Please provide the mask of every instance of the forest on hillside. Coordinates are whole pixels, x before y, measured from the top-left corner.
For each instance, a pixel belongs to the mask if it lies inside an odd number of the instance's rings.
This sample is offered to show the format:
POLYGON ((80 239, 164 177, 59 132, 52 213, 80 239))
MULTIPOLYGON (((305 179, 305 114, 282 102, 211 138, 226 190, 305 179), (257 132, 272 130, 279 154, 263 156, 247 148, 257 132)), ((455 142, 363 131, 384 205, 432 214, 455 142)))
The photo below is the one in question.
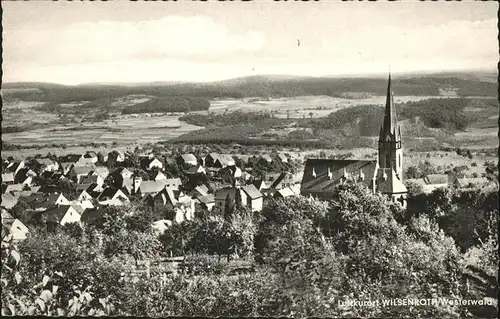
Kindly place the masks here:
POLYGON ((208 110, 211 102, 204 98, 171 96, 169 97, 165 96, 156 98, 133 105, 128 106, 122 109, 122 114, 151 113, 183 112, 198 111, 208 110))
MULTIPOLYGON (((373 95, 386 95, 387 79, 383 78, 293 78, 275 79, 264 76, 257 76, 220 82, 204 83, 168 84, 160 85, 156 84, 131 86, 107 85, 95 85, 67 86, 51 84, 33 83, 23 86, 22 83, 3 84, 4 89, 3 98, 7 100, 19 99, 26 101, 36 101, 58 103, 67 103, 81 101, 91 101, 104 98, 117 98, 128 95, 171 96, 180 96, 203 97, 208 99, 221 98, 270 97, 285 97, 315 95, 338 96, 346 92, 373 95), (24 90, 15 88, 26 88, 24 90)), ((479 80, 463 79, 456 77, 435 77, 431 76, 418 76, 393 80, 393 89, 398 95, 425 96, 439 96, 439 89, 456 89, 459 96, 497 96, 497 84, 479 80)))

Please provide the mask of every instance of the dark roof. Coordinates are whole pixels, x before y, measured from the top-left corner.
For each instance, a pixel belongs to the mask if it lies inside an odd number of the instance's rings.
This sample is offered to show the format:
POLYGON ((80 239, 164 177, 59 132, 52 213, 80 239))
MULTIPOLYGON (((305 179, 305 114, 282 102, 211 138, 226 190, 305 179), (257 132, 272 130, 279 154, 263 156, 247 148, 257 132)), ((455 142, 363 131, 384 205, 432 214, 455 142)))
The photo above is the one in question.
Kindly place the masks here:
POLYGON ((87 174, 88 174, 94 170, 94 167, 90 166, 74 166, 71 171, 78 175, 87 174))
POLYGON ((263 197, 262 193, 252 184, 251 184, 241 187, 241 189, 252 199, 257 199, 263 197))
POLYGON ((120 189, 112 188, 106 188, 99 196, 99 198, 100 200, 105 199, 110 199, 114 197, 115 195, 119 190, 120 189))
POLYGON ((214 199, 217 200, 225 200, 229 194, 230 199, 233 200, 234 200, 237 189, 232 187, 228 188, 225 188, 217 190, 214 199))
POLYGON ((200 168, 201 167, 203 166, 200 165, 196 165, 191 167, 185 171, 188 174, 196 174, 200 168))
POLYGON ((394 98, 391 85, 391 77, 389 73, 386 101, 384 117, 383 124, 380 131, 379 140, 384 140, 388 136, 394 136, 398 139, 400 139, 400 134, 399 127, 397 124, 397 118, 395 109, 394 98))
POLYGON ((346 160, 324 159, 307 159, 304 170, 301 186, 301 190, 307 192, 328 192, 333 190, 334 186, 338 184, 344 175, 344 171, 349 174, 358 174, 361 170, 365 176, 364 183, 368 185, 371 184, 371 179, 375 177, 376 161, 360 160, 346 160), (328 176, 328 172, 330 172, 330 177, 328 176), (315 176, 312 175, 314 171, 315 176))
POLYGON ((268 188, 264 180, 260 179, 253 181, 253 185, 256 186, 257 189, 266 188, 268 188), (265 187, 262 187, 263 186, 265 187))

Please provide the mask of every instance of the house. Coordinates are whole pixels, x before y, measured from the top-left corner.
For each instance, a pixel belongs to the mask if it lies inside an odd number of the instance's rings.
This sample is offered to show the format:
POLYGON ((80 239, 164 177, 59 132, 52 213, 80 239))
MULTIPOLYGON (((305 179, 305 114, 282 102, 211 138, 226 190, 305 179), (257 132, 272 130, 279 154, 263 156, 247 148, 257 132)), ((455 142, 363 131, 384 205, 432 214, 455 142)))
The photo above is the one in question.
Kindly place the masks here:
POLYGON ((93 158, 89 158, 81 157, 75 164, 74 162, 74 166, 94 166, 97 161, 98 160, 93 158))
POLYGON ((293 196, 296 196, 295 192, 289 187, 285 187, 274 192, 274 193, 273 197, 278 198, 282 198, 282 199, 293 196))
POLYGON ((206 194, 208 195, 197 197, 196 199, 197 201, 201 206, 209 211, 212 209, 215 204, 215 198, 213 194, 206 194))
POLYGON ((10 209, 16 205, 18 201, 18 199, 14 196, 8 193, 4 194, 2 194, 1 199, 1 207, 3 207, 6 209, 10 209))
POLYGON ((205 185, 199 185, 194 188, 191 193, 191 197, 196 199, 196 198, 200 197, 205 196, 208 194, 209 188, 205 185))
POLYGON ((117 150, 113 150, 112 152, 108 153, 107 159, 107 163, 108 167, 110 166, 114 166, 117 164, 122 163, 125 161, 126 157, 125 153, 121 151, 117 150))
POLYGON ((280 163, 287 163, 289 162, 289 158, 283 154, 281 153, 277 153, 279 154, 274 155, 273 161, 274 160, 280 163))
POLYGON ((89 199, 85 198, 78 198, 78 199, 71 201, 70 204, 71 205, 81 214, 84 210, 89 209, 94 209, 96 205, 93 204, 94 200, 93 198, 89 199))
POLYGON ((153 196, 160 192, 166 187, 165 180, 162 180, 158 181, 142 181, 138 184, 134 183, 134 190, 136 194, 140 194, 142 198, 144 195, 148 194, 152 194, 153 196))
POLYGON ((107 188, 101 193, 97 199, 100 205, 107 206, 122 206, 130 203, 130 201, 126 195, 119 189, 109 188, 107 188))
POLYGON ((141 161, 141 167, 146 170, 148 171, 154 169, 152 168, 163 169, 164 166, 163 163, 156 158, 154 157, 148 157, 146 158, 142 158, 141 161))
POLYGON ((438 188, 455 187, 460 187, 460 182, 456 175, 452 173, 447 174, 430 174, 422 178, 416 179, 408 179, 407 182, 416 184, 421 186, 423 193, 430 193, 438 188))
POLYGON ((72 162, 62 162, 60 165, 60 169, 61 169, 63 174, 66 175, 70 172, 74 165, 74 163, 72 162))
POLYGON ((94 164, 98 162, 98 156, 96 152, 92 151, 87 151, 82 157, 79 161, 83 160, 84 163, 89 163, 94 164))
POLYGON ((47 224, 53 226, 60 225, 62 226, 68 223, 80 223, 81 216, 73 206, 69 205, 55 207, 45 210, 42 215, 46 216, 46 220, 47 224))
POLYGON ((191 175, 202 174, 206 174, 206 171, 204 167, 200 165, 195 165, 197 166, 192 166, 185 171, 187 173, 185 174, 191 175))
POLYGON ((62 194, 52 194, 48 196, 44 194, 36 193, 23 198, 23 201, 27 204, 33 209, 37 211, 44 211, 52 207, 65 206, 70 205, 70 201, 62 194))
POLYGON ((170 217, 174 220, 179 223, 185 220, 190 220, 194 218, 195 208, 195 201, 193 201, 191 197, 188 196, 181 191, 170 188, 164 188, 163 190, 154 196, 154 207, 162 207, 160 206, 168 207, 175 215, 170 217))
POLYGON ((108 154, 104 154, 100 152, 97 153, 98 161, 100 163, 106 163, 108 159, 108 154))
POLYGON ((228 166, 235 166, 235 162, 232 156, 224 154, 219 154, 213 166, 217 168, 224 168, 228 166))
POLYGON ((86 200, 92 200, 96 197, 91 196, 86 190, 82 190, 78 196, 77 199, 81 201, 86 200))
POLYGON ((13 242, 18 242, 26 239, 29 232, 29 229, 19 219, 15 218, 10 214, 6 210, 2 209, 1 216, 2 227, 6 228, 8 233, 12 235, 13 242))
POLYGON ((253 181, 253 185, 260 191, 262 191, 264 189, 268 189, 269 187, 270 186, 266 185, 265 181, 261 179, 257 180, 255 180, 253 181))
POLYGON ((208 167, 214 167, 216 161, 218 157, 218 154, 216 153, 209 153, 203 160, 204 165, 208 167))
POLYGON ((264 154, 259 157, 258 162, 259 164, 263 164, 263 165, 272 163, 273 162, 273 158, 269 155, 268 154, 264 154))
POLYGON ((26 167, 24 161, 11 161, 13 162, 9 162, 7 166, 3 171, 3 173, 13 173, 15 177, 19 171, 20 170, 26 167))
POLYGON ((72 163, 76 163, 84 156, 81 154, 70 154, 63 156, 59 157, 59 159, 61 162, 72 163))
POLYGON ((378 160, 346 160, 324 159, 307 159, 305 165, 301 186, 301 195, 318 197, 324 200, 331 198, 337 184, 350 180, 363 184, 373 192, 378 192, 386 195, 394 202, 399 202, 404 209, 406 205, 407 190, 403 183, 403 154, 401 129, 397 119, 394 102, 394 98, 391 87, 391 78, 389 74, 384 118, 380 130, 378 142, 378 160))
POLYGON ((196 157, 192 154, 184 154, 180 156, 179 160, 182 164, 186 165, 190 165, 194 166, 198 164, 198 161, 196 157))
POLYGON ((94 171, 94 167, 92 166, 74 166, 71 170, 68 175, 68 179, 69 178, 75 182, 79 183, 82 178, 89 175, 94 171))
POLYGON ((252 184, 251 184, 241 187, 241 192, 242 204, 247 207, 253 212, 257 212, 262 210, 263 204, 263 196, 261 192, 252 184))
POLYGON ((38 158, 33 161, 33 167, 39 172, 52 171, 50 172, 57 171, 59 168, 59 164, 56 162, 48 158, 38 158))
POLYGON ((289 186, 286 179, 287 175, 287 173, 283 172, 274 180, 269 188, 274 189, 280 189, 289 186))
POLYGON ((59 186, 52 184, 48 184, 50 185, 45 185, 40 187, 38 191, 39 193, 48 194, 53 194, 60 193, 61 190, 60 190, 59 186))
POLYGON ((30 184, 35 176, 36 178, 37 174, 34 171, 27 167, 23 167, 25 168, 20 169, 14 177, 14 183, 19 183, 24 184, 28 183, 25 181, 28 180, 30 184))
POLYGON ((95 166, 94 171, 93 169, 92 175, 96 175, 101 177, 104 180, 108 177, 109 173, 110 173, 108 168, 104 166, 95 166))
POLYGON ((162 180, 166 180, 167 179, 166 175, 161 172, 162 171, 158 171, 154 173, 154 175, 153 180, 158 181, 162 180))
POLYGON ((23 184, 9 184, 11 185, 6 185, 3 192, 6 193, 14 193, 23 191, 27 186, 23 184))
POLYGON ((2 179, 1 183, 7 185, 14 184, 14 173, 5 173, 1 175, 1 179, 2 179))
POLYGON ((126 168, 120 168, 118 172, 122 177, 124 179, 128 178, 132 178, 133 174, 134 173, 130 170, 126 168))
POLYGON ((164 182, 165 186, 168 187, 172 188, 177 189, 182 185, 182 182, 180 178, 169 178, 171 179, 166 179, 164 182))
POLYGON ((104 183, 104 179, 99 175, 92 175, 90 176, 82 176, 78 184, 90 185, 91 184, 103 185, 104 183))

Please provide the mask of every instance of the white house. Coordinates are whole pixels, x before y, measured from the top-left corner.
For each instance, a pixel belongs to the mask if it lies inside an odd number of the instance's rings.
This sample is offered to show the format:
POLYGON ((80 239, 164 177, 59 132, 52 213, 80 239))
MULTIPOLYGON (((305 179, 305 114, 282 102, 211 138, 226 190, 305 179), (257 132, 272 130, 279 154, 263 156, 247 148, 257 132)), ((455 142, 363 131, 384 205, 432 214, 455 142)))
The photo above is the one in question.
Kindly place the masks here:
POLYGON ((76 209, 69 205, 67 206, 62 206, 53 208, 46 210, 43 214, 47 216, 47 222, 55 224, 56 223, 62 226, 68 223, 79 223, 81 219, 81 215, 77 211, 76 209))

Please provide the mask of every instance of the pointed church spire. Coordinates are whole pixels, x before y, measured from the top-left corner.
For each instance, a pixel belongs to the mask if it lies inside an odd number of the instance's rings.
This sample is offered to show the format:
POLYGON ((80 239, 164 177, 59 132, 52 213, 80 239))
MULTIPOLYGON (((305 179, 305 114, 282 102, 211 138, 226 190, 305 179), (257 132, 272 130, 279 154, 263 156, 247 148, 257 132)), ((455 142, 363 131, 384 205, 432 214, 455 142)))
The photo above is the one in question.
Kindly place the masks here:
POLYGON ((380 139, 384 139, 388 134, 392 134, 396 135, 397 120, 392 89, 391 80, 391 75, 389 72, 388 83, 386 101, 384 119, 383 125, 381 130, 380 139))

